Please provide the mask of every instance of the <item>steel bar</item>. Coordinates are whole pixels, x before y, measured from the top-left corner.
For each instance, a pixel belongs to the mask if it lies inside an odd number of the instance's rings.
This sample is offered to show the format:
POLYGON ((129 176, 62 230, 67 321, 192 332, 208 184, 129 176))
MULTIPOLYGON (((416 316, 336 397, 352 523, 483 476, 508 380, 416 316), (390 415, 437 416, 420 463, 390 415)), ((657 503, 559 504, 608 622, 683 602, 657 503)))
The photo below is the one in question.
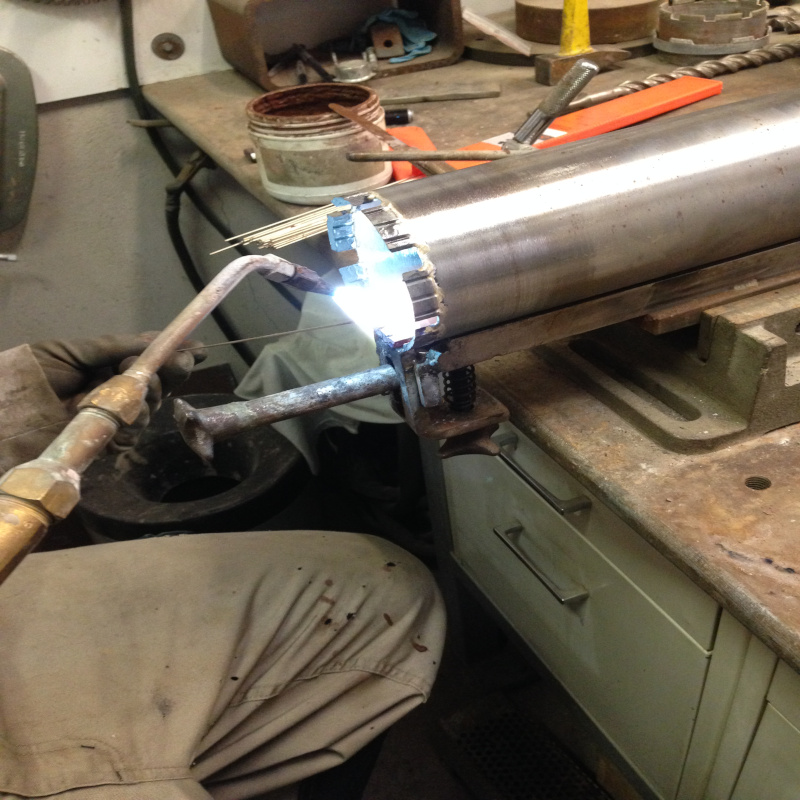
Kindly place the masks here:
POLYGON ((428 102, 455 101, 497 97, 501 95, 501 89, 499 84, 475 85, 460 85, 456 84, 445 88, 434 88, 429 91, 422 90, 418 93, 401 95, 381 95, 381 103, 384 107, 400 105, 404 106, 415 103, 428 102))
POLYGON ((225 439, 247 430, 314 411, 326 409, 364 398, 382 394, 399 386, 400 378, 392 366, 385 365, 365 371, 316 383, 248 401, 235 402, 224 405, 201 409, 196 409, 186 402, 179 399, 175 400, 174 411, 180 432, 187 443, 197 454, 208 461, 212 460, 214 442, 225 439))
POLYGON ((415 157, 419 150, 409 145, 350 109, 335 103, 330 103, 329 108, 347 119, 359 125, 382 141, 387 142, 395 151, 408 153, 406 160, 415 165, 424 173, 428 175, 442 174, 446 172, 452 172, 453 168, 445 164, 435 164, 418 163, 415 157))
MULTIPOLYGON (((512 154, 501 150, 484 150, 466 151, 462 150, 450 151, 420 151, 414 153, 414 161, 491 161, 506 158, 512 154)), ((347 152, 347 159, 354 162, 395 161, 409 161, 408 155, 401 152, 385 151, 362 151, 360 152, 347 152)))
POLYGON ((403 276, 410 290, 416 280, 432 285, 416 296, 435 299, 436 309, 420 305, 420 319, 439 318, 428 334, 429 341, 471 332, 800 238, 800 90, 795 89, 685 115, 543 150, 531 158, 513 158, 443 176, 437 181, 416 181, 388 186, 375 193, 394 214, 397 225, 425 256, 426 266, 403 276))

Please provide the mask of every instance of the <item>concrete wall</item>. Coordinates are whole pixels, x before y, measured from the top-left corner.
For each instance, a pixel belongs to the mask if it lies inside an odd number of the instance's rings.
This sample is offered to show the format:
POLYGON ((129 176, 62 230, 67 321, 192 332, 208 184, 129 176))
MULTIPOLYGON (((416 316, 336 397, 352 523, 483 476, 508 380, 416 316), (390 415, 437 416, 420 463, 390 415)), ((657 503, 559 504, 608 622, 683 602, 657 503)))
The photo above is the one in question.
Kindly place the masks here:
MULTIPOLYGON (((0 263, 0 348, 47 337, 83 337, 109 332, 131 332, 161 329, 194 295, 169 240, 164 219, 165 185, 171 178, 143 130, 129 125, 126 120, 136 116, 132 103, 123 92, 39 106, 40 139, 38 169, 28 222, 16 262, 0 263)), ((229 300, 230 311, 243 337, 292 328, 297 314, 262 278, 250 277, 229 300)), ((274 221, 263 208, 219 169, 202 177, 198 183, 217 212, 235 232, 274 221)), ((230 253, 209 258, 208 253, 224 244, 218 234, 195 214, 188 200, 184 200, 183 232, 206 279, 236 255, 230 253)), ((230 360, 238 369, 239 361, 231 347, 213 349, 214 362, 230 360)), ((223 340, 215 325, 205 322, 199 334, 207 343, 223 340)), ((172 137, 176 152, 190 152, 191 147, 172 137)), ((309 262, 320 261, 313 252, 293 254, 309 262)))

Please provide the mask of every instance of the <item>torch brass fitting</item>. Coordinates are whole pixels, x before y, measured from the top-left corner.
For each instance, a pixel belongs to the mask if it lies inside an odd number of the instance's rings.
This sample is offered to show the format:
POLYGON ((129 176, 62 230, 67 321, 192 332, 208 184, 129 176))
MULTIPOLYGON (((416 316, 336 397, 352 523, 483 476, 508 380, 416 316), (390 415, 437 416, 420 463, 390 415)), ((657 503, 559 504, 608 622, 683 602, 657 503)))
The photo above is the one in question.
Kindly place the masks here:
POLYGON ((36 546, 43 537, 52 520, 46 512, 19 499, 0 495, 0 585, 26 554, 36 546))
POLYGON ((80 498, 78 474, 59 465, 42 459, 37 459, 12 470, 0 477, 0 493, 12 496, 36 505, 56 519, 64 519, 77 504, 80 498))
POLYGON ((122 374, 113 377, 87 394, 78 407, 79 409, 94 408, 109 414, 124 425, 129 425, 135 422, 140 413, 142 404, 147 393, 148 385, 135 377, 126 374, 122 374))

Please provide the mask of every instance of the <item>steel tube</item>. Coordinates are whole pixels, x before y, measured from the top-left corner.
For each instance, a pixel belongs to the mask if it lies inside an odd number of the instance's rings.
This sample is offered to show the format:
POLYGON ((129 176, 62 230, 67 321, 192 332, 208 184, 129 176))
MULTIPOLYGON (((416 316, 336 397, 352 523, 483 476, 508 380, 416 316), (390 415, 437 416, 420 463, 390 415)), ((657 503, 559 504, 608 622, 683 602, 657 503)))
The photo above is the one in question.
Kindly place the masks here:
POLYGON ((183 438, 198 455, 209 461, 213 458, 213 446, 215 441, 223 440, 243 431, 315 411, 329 408, 384 393, 399 386, 400 379, 393 366, 386 365, 247 401, 242 401, 198 410, 178 398, 174 403, 174 415, 183 438))
POLYGON ((791 91, 698 112, 547 149, 530 158, 505 159, 429 180, 404 183, 384 188, 377 194, 396 210, 409 237, 426 253, 438 290, 440 323, 433 331, 441 337, 462 334, 753 251, 800 237, 800 91, 791 91))
POLYGON ((259 270, 267 272, 272 268, 274 261, 270 256, 251 255, 238 258, 231 262, 216 275, 206 286, 156 337, 153 341, 124 374, 137 378, 145 377, 147 381, 166 361, 169 357, 180 345, 242 279, 251 273, 259 270))

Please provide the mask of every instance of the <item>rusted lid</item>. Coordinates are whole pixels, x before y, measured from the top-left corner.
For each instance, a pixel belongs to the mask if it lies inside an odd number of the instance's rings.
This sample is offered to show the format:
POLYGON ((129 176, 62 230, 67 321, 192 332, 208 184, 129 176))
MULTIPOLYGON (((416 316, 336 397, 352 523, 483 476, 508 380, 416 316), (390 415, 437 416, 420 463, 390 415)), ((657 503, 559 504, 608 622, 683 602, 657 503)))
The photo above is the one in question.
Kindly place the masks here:
POLYGON ((329 109, 329 103, 336 103, 351 108, 359 114, 365 115, 380 105, 378 96, 371 88, 360 85, 329 83, 315 83, 273 91, 260 96, 249 102, 246 108, 248 117, 252 120, 266 123, 272 126, 325 123, 329 122, 350 124, 339 115, 329 109))

